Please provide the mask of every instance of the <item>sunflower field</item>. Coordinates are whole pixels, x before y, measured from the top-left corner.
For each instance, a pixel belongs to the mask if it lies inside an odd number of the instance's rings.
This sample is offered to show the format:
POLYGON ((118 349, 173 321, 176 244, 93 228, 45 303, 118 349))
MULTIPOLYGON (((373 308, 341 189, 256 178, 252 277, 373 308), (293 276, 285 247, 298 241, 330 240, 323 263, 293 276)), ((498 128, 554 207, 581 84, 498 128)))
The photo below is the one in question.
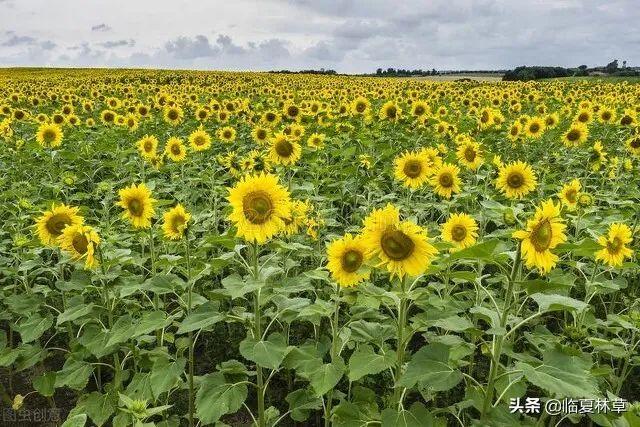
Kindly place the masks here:
POLYGON ((136 70, 0 70, 0 405, 6 425, 44 425, 19 418, 44 408, 59 415, 47 425, 82 426, 565 426, 640 426, 640 265, 637 257, 640 235, 640 84, 591 80, 493 83, 250 73, 136 70), (556 412, 545 410, 549 401, 575 405, 556 412))

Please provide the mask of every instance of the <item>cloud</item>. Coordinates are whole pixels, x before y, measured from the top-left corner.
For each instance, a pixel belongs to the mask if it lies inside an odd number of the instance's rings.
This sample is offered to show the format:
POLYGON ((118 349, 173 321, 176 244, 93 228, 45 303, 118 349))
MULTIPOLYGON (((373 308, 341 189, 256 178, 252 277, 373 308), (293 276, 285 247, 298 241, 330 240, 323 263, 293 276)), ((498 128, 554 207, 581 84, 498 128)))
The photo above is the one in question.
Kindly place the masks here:
POLYGON ((33 37, 29 36, 19 36, 11 32, 7 32, 10 36, 10 38, 4 41, 0 46, 10 47, 33 44, 37 40, 33 37))
POLYGON ((165 43, 165 49, 168 54, 178 59, 192 59, 215 56, 219 53, 219 49, 211 45, 207 37, 203 35, 198 35, 193 38, 182 36, 165 43))
POLYGON ((95 25, 91 27, 91 30, 95 32, 107 32, 111 30, 112 28, 109 26, 103 23, 100 24, 96 25, 95 25))
POLYGON ((131 39, 123 39, 121 40, 115 40, 103 42, 99 43, 99 45, 105 48, 112 49, 110 48, 123 47, 132 47, 136 44, 135 40, 131 39))

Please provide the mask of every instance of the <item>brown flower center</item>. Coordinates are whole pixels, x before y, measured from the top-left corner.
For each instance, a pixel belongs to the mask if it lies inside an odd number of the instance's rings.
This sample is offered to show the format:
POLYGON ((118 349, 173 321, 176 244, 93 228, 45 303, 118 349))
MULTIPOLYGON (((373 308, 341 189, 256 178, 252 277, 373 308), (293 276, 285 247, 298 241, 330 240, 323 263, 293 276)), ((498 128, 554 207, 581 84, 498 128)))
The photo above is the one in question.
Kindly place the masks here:
POLYGON ((127 206, 129 211, 132 216, 134 216, 138 217, 142 215, 144 208, 143 203, 138 199, 133 199, 131 200, 130 200, 127 206))
POLYGON ((276 142, 275 146, 275 150, 280 157, 284 157, 286 158, 290 157, 293 153, 294 149, 293 145, 288 141, 285 139, 281 139, 276 142))
POLYGON ((46 227, 49 233, 55 236, 59 236, 67 225, 71 224, 71 218, 65 214, 54 214, 46 223, 46 227))
POLYGON ((524 178, 521 173, 515 172, 517 173, 512 173, 508 175, 507 180, 506 180, 509 187, 515 189, 520 188, 524 183, 524 178))
POLYGON ((454 180, 452 174, 448 172, 446 172, 439 175, 438 181, 441 187, 448 188, 453 186, 454 180))
POLYGON ((530 240, 532 244, 535 248, 537 252, 543 252, 549 248, 553 236, 552 229, 551 225, 548 219, 541 222, 534 227, 530 234, 530 240))
POLYGON ((615 255, 619 253, 623 246, 623 244, 621 240, 617 237, 607 241, 607 250, 610 254, 615 255))
POLYGON ((383 251, 387 257, 395 261, 401 261, 406 259, 411 256, 415 248, 415 244, 411 238, 399 230, 390 227, 389 229, 385 230, 382 236, 380 243, 383 251))
POLYGON ((343 269, 347 272, 352 273, 358 270, 362 264, 364 258, 361 252, 353 249, 351 249, 344 253, 341 259, 341 264, 343 269))
POLYGON ((451 235, 453 240, 457 242, 463 241, 466 237, 467 235, 467 231, 465 226, 459 224, 454 226, 451 230, 451 235))
POLYGON ((273 212, 273 204, 270 195, 263 191, 256 191, 248 194, 243 198, 243 212, 248 221, 254 224, 262 224, 268 221, 273 212))
POLYGON ((87 248, 89 243, 87 239, 84 234, 77 233, 73 238, 72 243, 73 248, 79 253, 81 254, 85 254, 87 252, 87 248))
POLYGON ((405 175, 411 178, 414 178, 419 177, 422 171, 422 165, 420 161, 416 160, 408 160, 405 164, 403 168, 403 171, 405 175))

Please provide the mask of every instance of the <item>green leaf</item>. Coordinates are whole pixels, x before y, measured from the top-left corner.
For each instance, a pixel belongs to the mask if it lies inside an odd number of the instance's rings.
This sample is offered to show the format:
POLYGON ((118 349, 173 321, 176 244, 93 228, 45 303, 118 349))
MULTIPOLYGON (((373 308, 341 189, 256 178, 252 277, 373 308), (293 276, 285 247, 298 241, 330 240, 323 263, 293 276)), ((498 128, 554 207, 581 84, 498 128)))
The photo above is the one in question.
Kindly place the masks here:
POLYGON ((277 369, 291 348, 287 346, 284 336, 279 333, 273 333, 265 340, 256 341, 252 338, 248 337, 240 343, 240 352, 243 357, 254 362, 262 367, 272 369, 277 369))
POLYGON ((54 324, 52 316, 43 317, 39 314, 35 314, 26 318, 25 318, 14 328, 20 333, 23 343, 29 343, 37 339, 54 324))
POLYGON ((341 359, 337 359, 336 361, 318 366, 314 371, 309 374, 309 379, 316 396, 322 396, 330 390, 334 388, 343 376, 345 369, 345 364, 341 359))
POLYGON ((70 414, 86 414, 92 420, 94 424, 100 427, 105 424, 116 410, 117 406, 117 402, 113 395, 107 394, 102 394, 98 392, 91 392, 93 393, 83 395, 78 401, 75 407, 70 414))
POLYGON ((68 321, 72 321, 87 315, 91 313, 94 307, 94 303, 86 304, 82 304, 76 305, 66 310, 58 316, 57 320, 56 325, 60 325, 68 321))
POLYGON ((408 388, 413 387, 418 381, 435 391, 445 391, 450 389, 457 385, 462 379, 462 373, 449 365, 449 347, 440 343, 434 343, 422 347, 418 352, 414 353, 409 363, 398 384, 408 388))
POLYGON ((467 318, 459 316, 454 315, 446 318, 436 320, 433 324, 435 326, 449 331, 460 332, 470 329, 474 328, 474 326, 467 318))
POLYGON ((222 373, 217 372, 206 376, 202 380, 196 396, 196 415, 203 424, 210 424, 216 422, 224 415, 238 411, 247 397, 248 392, 246 384, 242 383, 227 383, 222 373))
POLYGON ((78 414, 68 417, 67 419, 62 425, 61 427, 84 427, 86 423, 87 419, 87 415, 85 414, 78 414))
POLYGON ((596 380, 590 373, 591 364, 581 355, 565 354, 560 348, 553 348, 543 353, 543 363, 537 366, 522 362, 516 363, 516 369, 522 370, 526 379, 536 386, 541 388, 557 398, 595 398, 599 396, 596 380))
POLYGON ((360 345, 356 351, 351 356, 349 360, 349 367, 348 376, 351 381, 356 381, 365 376, 368 375, 376 374, 392 366, 395 362, 395 354, 393 351, 389 351, 384 354, 379 354, 375 353, 372 347, 368 345, 360 345))
POLYGON ((201 329, 206 329, 218 322, 224 320, 225 316, 224 314, 219 312, 219 304, 212 302, 207 302, 196 309, 182 321, 178 329, 177 334, 182 334, 201 329))
POLYGON ((433 417, 422 403, 416 402, 411 407, 409 410, 405 409, 396 410, 392 408, 385 409, 382 413, 382 427, 430 427, 435 425, 433 417))
POLYGON ((55 382, 55 387, 60 387, 67 386, 76 390, 81 390, 86 387, 90 375, 93 371, 93 366, 85 361, 68 358, 64 364, 62 370, 57 372, 55 382))
POLYGON ((227 294, 233 299, 242 297, 246 294, 255 290, 258 289, 258 283, 253 281, 248 282, 244 280, 237 274, 233 274, 221 280, 222 285, 225 289, 227 294))
POLYGON ((150 291, 158 295, 160 295, 175 292, 180 289, 185 289, 186 284, 181 278, 174 274, 156 274, 145 281, 141 287, 141 289, 150 291))
POLYGON ((313 395, 308 389, 300 389, 288 394, 285 399, 289 404, 290 416, 295 421, 302 422, 308 419, 311 411, 319 409, 322 407, 322 399, 313 395))
POLYGON ((477 260, 492 261, 493 257, 492 256, 499 242, 496 238, 492 240, 488 240, 470 247, 454 252, 450 256, 450 260, 468 259, 477 260))
POLYGON ((577 300, 570 297, 561 295, 536 293, 530 296, 538 305, 541 312, 561 311, 565 310, 573 312, 574 311, 580 313, 588 308, 588 304, 582 301, 577 300))
POLYGON ((38 377, 34 378, 33 383, 34 388, 37 392, 43 396, 48 397, 53 396, 55 389, 56 376, 56 372, 47 372, 38 377))
POLYGON ((186 359, 184 358, 177 359, 176 361, 170 361, 165 358, 158 358, 153 366, 150 377, 150 385, 155 398, 158 399, 162 393, 169 391, 177 385, 186 365, 186 359))

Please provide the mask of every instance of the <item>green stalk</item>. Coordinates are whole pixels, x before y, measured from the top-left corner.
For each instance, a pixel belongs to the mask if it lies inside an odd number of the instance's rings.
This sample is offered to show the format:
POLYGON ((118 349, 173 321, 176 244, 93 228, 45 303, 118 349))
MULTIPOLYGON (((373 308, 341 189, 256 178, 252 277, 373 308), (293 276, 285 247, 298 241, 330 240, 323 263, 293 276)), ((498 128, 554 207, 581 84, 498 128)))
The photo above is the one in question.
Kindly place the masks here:
MULTIPOLYGON (((487 386, 480 419, 484 419, 492 403, 494 394, 495 383, 499 367, 502 348, 504 340, 504 336, 498 336, 494 335, 492 348, 490 369, 487 386)), ((515 258, 509 278, 508 284, 504 300, 505 301, 503 311, 500 318, 500 327, 504 328, 506 325, 513 292, 514 285, 521 258, 521 247, 518 245, 515 258)))
MULTIPOLYGON (((337 345, 338 335, 340 300, 340 286, 336 284, 335 293, 335 300, 334 313, 332 325, 332 337, 331 354, 330 354, 332 363, 335 363, 338 355, 338 350, 337 345)), ((331 424, 331 415, 333 399, 333 389, 328 392, 327 399, 326 409, 325 414, 325 427, 329 427, 331 424)))
MULTIPOLYGON (((155 248, 153 230, 153 226, 149 226, 149 248, 150 252, 151 274, 154 277, 156 272, 155 259, 155 248)), ((154 309, 159 311, 160 305, 160 298, 158 294, 154 292, 154 309)), ((160 330, 156 330, 156 341, 160 347, 162 344, 162 330, 158 329, 160 330)))
MULTIPOLYGON (((120 361, 118 353, 119 350, 116 349, 116 351, 113 355, 114 373, 114 387, 117 392, 121 389, 121 385, 122 379, 120 361)), ((108 310, 108 320, 109 330, 113 327, 114 322, 113 315, 113 306, 110 300, 109 290, 109 286, 102 286, 104 291, 103 297, 105 302, 105 306, 108 310)), ((100 245, 98 245, 97 249, 101 271, 104 277, 106 273, 104 262, 103 254, 100 245)))
MULTIPOLYGON (((256 387, 258 411, 258 427, 265 427, 265 406, 264 402, 265 392, 264 381, 262 367, 256 364, 256 387)), ((260 290, 259 286, 254 295, 254 335, 257 340, 261 339, 262 335, 260 297, 260 290)), ((258 245, 255 240, 252 244, 252 273, 253 279, 257 281, 259 277, 258 254, 258 245)))
MULTIPOLYGON (((194 354, 195 344, 193 335, 193 331, 190 331, 188 335, 189 341, 189 379, 188 377, 189 385, 189 426, 194 427, 194 398, 195 394, 194 383, 194 354)), ((190 246, 188 233, 185 230, 185 249, 187 268, 188 293, 187 310, 187 315, 190 315, 192 311, 192 294, 193 284, 191 280, 190 246)))
POLYGON ((401 407, 403 398, 402 395, 402 387, 398 386, 402 376, 402 372, 405 355, 406 338, 405 334, 407 315, 407 300, 405 290, 405 279, 400 280, 401 293, 398 304, 397 325, 397 346, 396 353, 397 357, 396 362, 395 380, 394 391, 394 406, 401 407))

